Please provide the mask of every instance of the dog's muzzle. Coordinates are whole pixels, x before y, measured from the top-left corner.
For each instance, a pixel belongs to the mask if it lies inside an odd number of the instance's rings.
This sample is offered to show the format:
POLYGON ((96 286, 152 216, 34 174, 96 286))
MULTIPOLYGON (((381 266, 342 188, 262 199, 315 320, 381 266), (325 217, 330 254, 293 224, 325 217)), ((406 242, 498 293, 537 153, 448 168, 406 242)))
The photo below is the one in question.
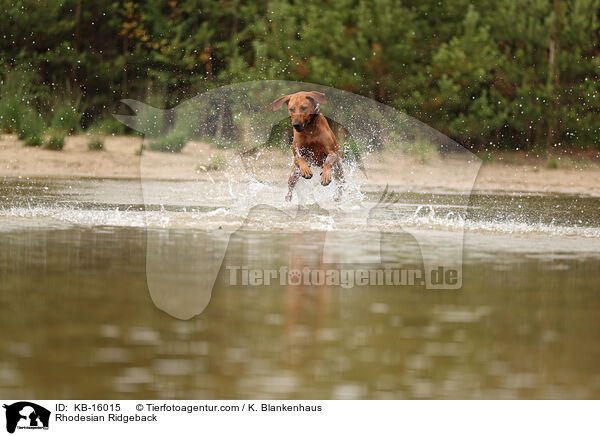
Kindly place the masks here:
POLYGON ((305 127, 304 124, 303 124, 299 122, 294 122, 292 125, 295 130, 299 132, 301 132, 303 131, 305 127))

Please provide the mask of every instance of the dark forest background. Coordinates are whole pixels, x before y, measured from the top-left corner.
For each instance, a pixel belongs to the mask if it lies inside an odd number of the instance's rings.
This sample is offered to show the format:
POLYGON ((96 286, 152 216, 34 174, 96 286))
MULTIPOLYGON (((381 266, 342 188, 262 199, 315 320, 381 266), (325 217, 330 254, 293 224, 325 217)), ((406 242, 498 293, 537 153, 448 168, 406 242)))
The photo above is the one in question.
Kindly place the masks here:
POLYGON ((56 107, 66 102, 78 115, 76 128, 87 128, 119 110, 119 99, 131 98, 168 108, 211 88, 248 80, 281 79, 319 83, 367 96, 401 110, 474 149, 570 149, 599 147, 600 0, 451 0, 377 0, 295 1, 273 0, 246 1, 164 0, 134 1, 66 0, 62 1, 0 0, 0 128, 7 133, 19 123, 15 119, 25 105, 50 120, 56 107))

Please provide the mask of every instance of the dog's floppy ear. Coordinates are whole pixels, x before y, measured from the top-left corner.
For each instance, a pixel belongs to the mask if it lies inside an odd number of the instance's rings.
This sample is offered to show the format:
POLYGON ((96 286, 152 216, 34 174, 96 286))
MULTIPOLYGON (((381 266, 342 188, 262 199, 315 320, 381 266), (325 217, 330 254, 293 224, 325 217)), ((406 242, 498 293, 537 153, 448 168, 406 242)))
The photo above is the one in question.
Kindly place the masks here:
POLYGON ((274 111, 278 111, 282 106, 285 102, 286 104, 289 102, 291 95, 285 95, 281 97, 272 102, 271 104, 267 105, 267 109, 274 111))
POLYGON ((327 104, 327 100, 325 94, 317 91, 309 91, 307 97, 311 99, 317 103, 322 104, 327 104))

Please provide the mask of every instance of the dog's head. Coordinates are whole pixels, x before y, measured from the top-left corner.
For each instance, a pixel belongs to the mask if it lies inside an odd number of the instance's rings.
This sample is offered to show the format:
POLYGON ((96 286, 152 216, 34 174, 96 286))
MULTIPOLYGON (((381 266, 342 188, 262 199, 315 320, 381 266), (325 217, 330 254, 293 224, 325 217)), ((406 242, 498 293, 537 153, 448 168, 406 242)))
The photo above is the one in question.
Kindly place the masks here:
POLYGON ((292 121, 292 125, 295 130, 299 132, 302 132, 306 126, 312 119, 314 114, 318 112, 318 108, 319 104, 326 104, 327 102, 325 94, 316 91, 304 92, 305 91, 283 96, 275 100, 269 107, 271 110, 275 111, 280 110, 284 103, 288 103, 288 111, 292 121))

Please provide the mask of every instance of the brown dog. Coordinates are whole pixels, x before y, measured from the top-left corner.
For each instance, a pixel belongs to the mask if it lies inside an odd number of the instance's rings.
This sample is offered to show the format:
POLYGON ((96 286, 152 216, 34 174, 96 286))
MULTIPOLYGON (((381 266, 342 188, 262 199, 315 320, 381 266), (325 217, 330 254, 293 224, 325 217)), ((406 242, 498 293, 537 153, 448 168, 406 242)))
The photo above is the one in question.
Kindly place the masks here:
POLYGON ((293 190, 300 176, 309 179, 313 176, 309 166, 310 164, 324 167, 321 176, 321 184, 325 186, 329 185, 333 176, 339 183, 335 198, 336 202, 340 200, 343 188, 344 177, 341 162, 341 154, 335 137, 326 119, 319 111, 319 104, 327 104, 325 94, 315 91, 297 93, 283 96, 274 101, 270 106, 271 110, 276 111, 280 109, 284 103, 288 103, 288 111, 292 121, 293 137, 292 149, 294 157, 294 165, 288 181, 289 190, 286 196, 286 201, 291 201, 293 190))

